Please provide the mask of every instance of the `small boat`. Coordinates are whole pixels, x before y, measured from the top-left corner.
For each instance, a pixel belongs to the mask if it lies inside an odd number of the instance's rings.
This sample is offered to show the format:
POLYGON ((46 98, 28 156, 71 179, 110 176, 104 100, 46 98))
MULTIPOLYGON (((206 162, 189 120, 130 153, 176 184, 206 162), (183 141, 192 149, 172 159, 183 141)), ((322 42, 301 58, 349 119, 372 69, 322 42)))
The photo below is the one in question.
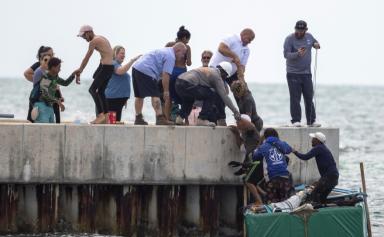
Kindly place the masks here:
POLYGON ((303 190, 303 186, 295 189, 300 191, 289 199, 277 205, 264 205, 264 208, 259 206, 258 210, 249 206, 245 208, 244 215, 247 236, 252 237, 280 237, 284 236, 305 237, 364 237, 368 236, 367 221, 367 214, 364 202, 365 194, 359 191, 335 188, 328 197, 326 205, 318 206, 313 207, 311 204, 305 203, 305 198, 300 199, 302 196, 296 197, 303 190), (296 207, 292 206, 299 198, 301 206, 296 207), (288 207, 286 208, 278 208, 280 207, 288 207))

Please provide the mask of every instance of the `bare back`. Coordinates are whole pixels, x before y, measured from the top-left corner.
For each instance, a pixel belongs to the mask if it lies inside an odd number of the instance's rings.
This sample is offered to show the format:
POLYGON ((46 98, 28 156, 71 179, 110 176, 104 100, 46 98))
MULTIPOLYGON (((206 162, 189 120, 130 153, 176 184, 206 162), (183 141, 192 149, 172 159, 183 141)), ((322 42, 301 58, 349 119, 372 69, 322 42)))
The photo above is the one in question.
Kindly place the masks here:
POLYGON ((112 65, 113 57, 113 51, 111 46, 108 40, 104 37, 100 35, 95 35, 95 36, 90 42, 90 44, 94 44, 95 49, 100 53, 101 58, 100 62, 104 65, 112 65))

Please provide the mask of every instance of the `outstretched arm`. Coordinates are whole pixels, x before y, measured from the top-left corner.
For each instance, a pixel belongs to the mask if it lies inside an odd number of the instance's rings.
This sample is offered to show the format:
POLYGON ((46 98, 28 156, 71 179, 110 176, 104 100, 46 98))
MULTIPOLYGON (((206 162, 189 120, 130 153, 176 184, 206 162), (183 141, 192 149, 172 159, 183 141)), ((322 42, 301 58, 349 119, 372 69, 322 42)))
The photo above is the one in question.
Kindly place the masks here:
POLYGON ((86 66, 95 49, 96 45, 95 41, 91 41, 89 45, 88 51, 87 52, 79 68, 75 71, 77 76, 81 76, 80 75, 86 66))
POLYGON ((141 57, 141 55, 139 55, 133 58, 126 64, 122 66, 115 69, 115 73, 119 75, 122 75, 126 73, 137 59, 141 57))
POLYGON ((59 77, 57 80, 57 84, 64 86, 68 86, 73 81, 75 77, 75 72, 73 72, 66 80, 59 77))
POLYGON ((315 147, 311 149, 308 153, 304 154, 300 153, 297 151, 293 151, 293 152, 299 159, 304 160, 308 160, 314 157, 319 154, 319 148, 315 147))

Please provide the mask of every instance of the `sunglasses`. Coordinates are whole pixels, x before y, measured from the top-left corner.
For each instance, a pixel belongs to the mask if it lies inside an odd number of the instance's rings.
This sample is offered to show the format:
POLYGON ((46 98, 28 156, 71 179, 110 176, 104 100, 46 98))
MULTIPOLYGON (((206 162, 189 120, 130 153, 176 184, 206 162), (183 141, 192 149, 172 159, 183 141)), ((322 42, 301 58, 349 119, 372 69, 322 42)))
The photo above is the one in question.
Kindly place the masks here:
POLYGON ((207 56, 203 56, 202 59, 210 59, 212 57, 207 56))

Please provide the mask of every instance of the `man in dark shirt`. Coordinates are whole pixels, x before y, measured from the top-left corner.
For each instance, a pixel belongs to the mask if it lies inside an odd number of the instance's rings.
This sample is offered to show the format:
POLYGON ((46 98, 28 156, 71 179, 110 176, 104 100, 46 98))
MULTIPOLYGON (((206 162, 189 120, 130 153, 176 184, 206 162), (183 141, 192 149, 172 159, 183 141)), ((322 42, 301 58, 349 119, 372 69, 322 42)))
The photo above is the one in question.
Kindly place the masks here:
POLYGON ((326 138, 324 134, 320 132, 310 133, 309 136, 312 137, 312 144, 313 148, 309 152, 305 154, 298 153, 295 149, 293 152, 299 159, 304 160, 308 160, 315 157, 317 165, 321 178, 314 185, 315 187, 311 195, 311 199, 315 202, 324 204, 328 195, 332 190, 338 183, 339 173, 334 159, 332 154, 325 144, 326 138))

